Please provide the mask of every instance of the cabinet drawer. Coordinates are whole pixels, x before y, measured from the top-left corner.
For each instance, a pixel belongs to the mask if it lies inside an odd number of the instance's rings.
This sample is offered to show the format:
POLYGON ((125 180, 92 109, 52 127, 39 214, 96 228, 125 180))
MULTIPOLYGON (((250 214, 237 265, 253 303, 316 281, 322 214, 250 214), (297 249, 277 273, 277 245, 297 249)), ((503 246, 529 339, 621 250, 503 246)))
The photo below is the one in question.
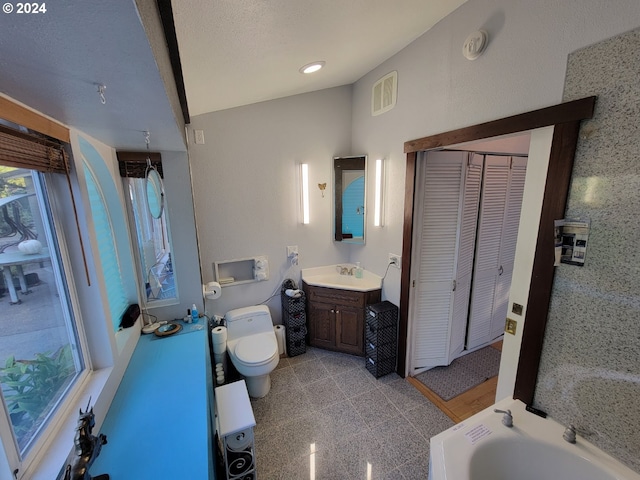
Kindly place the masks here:
POLYGON ((358 307, 365 307, 365 295, 361 292, 354 292, 337 289, 318 287, 310 287, 309 296, 310 301, 314 301, 319 302, 358 307))

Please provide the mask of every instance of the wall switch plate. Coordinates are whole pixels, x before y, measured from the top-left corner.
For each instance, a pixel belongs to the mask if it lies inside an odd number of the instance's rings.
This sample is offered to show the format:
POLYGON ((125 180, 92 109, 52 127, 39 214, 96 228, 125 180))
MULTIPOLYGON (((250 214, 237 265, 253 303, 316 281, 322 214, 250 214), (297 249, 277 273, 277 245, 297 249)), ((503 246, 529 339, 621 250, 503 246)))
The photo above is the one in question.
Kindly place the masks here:
POLYGON ((399 269, 401 268, 401 255, 394 254, 389 252, 388 263, 394 266, 399 269))
POLYGON ((512 319, 508 318, 506 319, 505 328, 505 332, 510 334, 515 335, 516 333, 517 322, 512 319))
POLYGON ((202 130, 194 130, 194 139, 196 144, 205 144, 204 133, 204 131, 202 130))

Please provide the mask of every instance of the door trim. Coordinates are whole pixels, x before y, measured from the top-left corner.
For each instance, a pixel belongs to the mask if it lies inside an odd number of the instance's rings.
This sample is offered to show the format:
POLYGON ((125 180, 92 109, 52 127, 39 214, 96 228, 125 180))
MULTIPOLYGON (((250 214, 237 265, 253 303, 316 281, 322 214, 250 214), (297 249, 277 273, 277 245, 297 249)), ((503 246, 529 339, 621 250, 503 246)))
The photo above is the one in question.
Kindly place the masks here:
POLYGON ((581 120, 593 118, 596 97, 592 96, 533 111, 406 142, 403 149, 406 154, 406 170, 400 303, 399 336, 397 374, 405 377, 408 334, 408 318, 411 283, 411 263, 414 199, 416 183, 417 152, 437 149, 452 145, 551 126, 555 126, 552 141, 530 287, 514 393, 514 397, 529 405, 532 401, 537 378, 551 295, 554 272, 553 249, 547 247, 553 244, 554 232, 554 219, 563 218, 567 200, 581 120))

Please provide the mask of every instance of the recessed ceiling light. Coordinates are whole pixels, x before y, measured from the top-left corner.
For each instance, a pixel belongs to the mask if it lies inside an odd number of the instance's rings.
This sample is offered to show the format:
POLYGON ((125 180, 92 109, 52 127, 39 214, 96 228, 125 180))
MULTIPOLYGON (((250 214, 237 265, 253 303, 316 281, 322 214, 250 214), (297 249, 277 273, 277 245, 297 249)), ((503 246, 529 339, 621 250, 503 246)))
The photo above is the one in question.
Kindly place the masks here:
POLYGON ((302 73, 306 74, 313 73, 319 70, 324 67, 325 63, 325 61, 317 61, 305 65, 299 69, 299 72, 302 73))

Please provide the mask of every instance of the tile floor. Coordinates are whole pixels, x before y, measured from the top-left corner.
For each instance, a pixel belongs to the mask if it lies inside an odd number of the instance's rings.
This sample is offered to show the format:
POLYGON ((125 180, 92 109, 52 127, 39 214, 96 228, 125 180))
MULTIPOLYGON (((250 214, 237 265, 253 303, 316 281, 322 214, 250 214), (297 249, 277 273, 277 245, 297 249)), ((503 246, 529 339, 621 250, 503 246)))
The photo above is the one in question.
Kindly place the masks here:
POLYGON ((376 380, 364 367, 364 358, 309 347, 304 355, 281 359, 277 368, 271 375, 272 389, 265 398, 252 401, 255 418, 257 469, 258 479, 313 480, 426 479, 428 474, 429 438, 453 425, 452 421, 406 381, 394 373, 376 380))

